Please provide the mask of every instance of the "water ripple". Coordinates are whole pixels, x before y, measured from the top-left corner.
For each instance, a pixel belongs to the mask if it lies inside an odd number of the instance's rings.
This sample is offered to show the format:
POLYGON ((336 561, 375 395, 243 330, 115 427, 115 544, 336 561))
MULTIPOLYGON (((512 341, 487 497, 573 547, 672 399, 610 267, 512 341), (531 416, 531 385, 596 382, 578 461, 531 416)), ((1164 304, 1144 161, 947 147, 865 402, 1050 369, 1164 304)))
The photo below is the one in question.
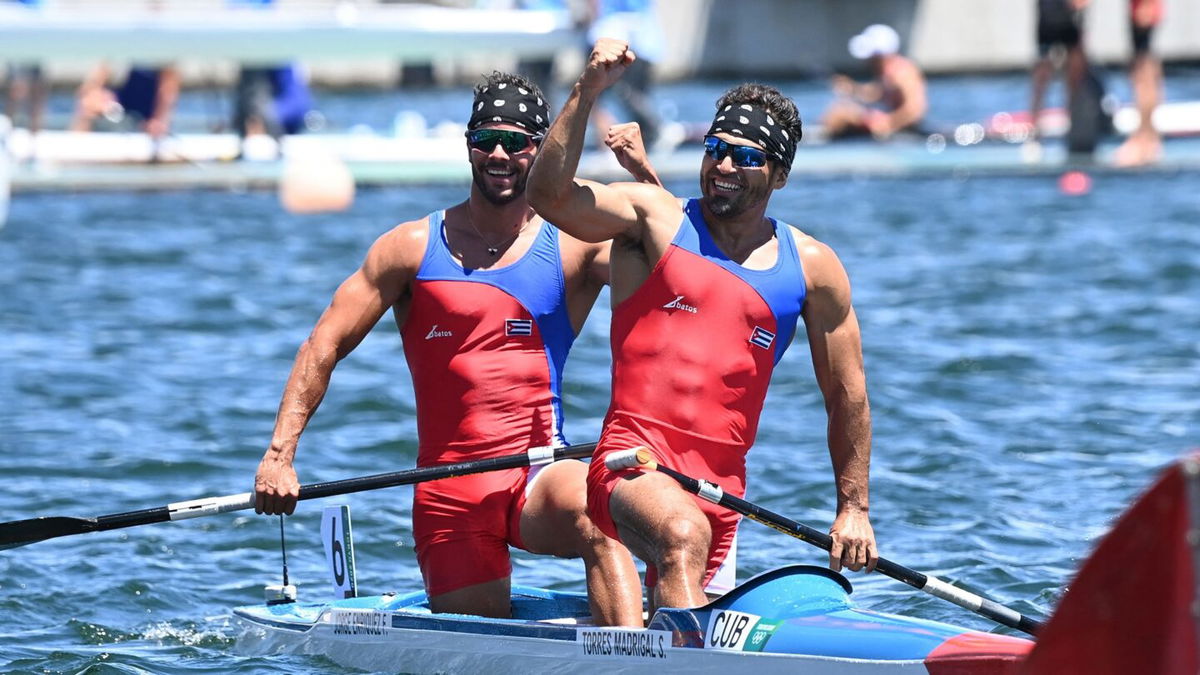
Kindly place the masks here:
MULTIPOLYGON (((1191 175, 1099 177, 1088 199, 1064 198, 1049 178, 794 181, 773 201, 773 210, 835 247, 852 276, 875 421, 870 508, 883 555, 1041 617, 1051 612, 1076 569, 1116 517, 1164 466, 1200 439, 1200 228, 1191 175)), ((302 218, 281 213, 270 194, 19 195, 0 241, 0 473, 7 478, 0 505, 10 520, 45 515, 92 516, 247 490, 270 434, 280 391, 298 347, 335 288, 389 223, 459 200, 461 188, 365 190, 347 214, 302 218)), ((280 581, 279 521, 241 513, 54 540, 0 554, 0 670, 7 672, 279 673, 338 669, 319 659, 241 657, 234 653, 230 607, 260 601, 263 585, 280 581)), ((414 401, 390 316, 339 366, 325 401, 301 444, 297 470, 308 483, 408 468, 415 461, 414 401)), ((823 407, 802 333, 777 368, 749 468, 751 499, 820 530, 828 529, 835 503, 823 407)), ((352 504, 361 589, 369 593, 420 587, 412 546, 409 487, 306 503, 286 523, 289 572, 307 599, 327 594, 318 513, 328 503, 352 504)), ((567 433, 576 443, 596 439, 609 398, 608 308, 601 306, 584 327, 566 370, 567 433)), ((850 574, 858 605, 1004 632, 985 620, 880 575, 850 574)), ((826 564, 826 553, 752 522, 741 528, 740 571, 742 578, 786 562, 826 564)), ((581 563, 514 554, 516 582, 582 590, 581 563)))

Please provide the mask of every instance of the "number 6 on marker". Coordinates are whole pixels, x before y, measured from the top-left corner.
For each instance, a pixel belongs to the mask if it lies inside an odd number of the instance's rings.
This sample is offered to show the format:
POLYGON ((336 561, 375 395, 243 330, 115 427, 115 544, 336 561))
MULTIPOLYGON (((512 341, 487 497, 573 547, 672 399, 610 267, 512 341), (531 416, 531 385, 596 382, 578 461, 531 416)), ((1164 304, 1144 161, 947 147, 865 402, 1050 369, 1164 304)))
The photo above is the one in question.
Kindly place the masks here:
POLYGON ((350 513, 348 505, 325 507, 321 527, 321 537, 323 541, 335 598, 351 598, 357 595, 350 513))

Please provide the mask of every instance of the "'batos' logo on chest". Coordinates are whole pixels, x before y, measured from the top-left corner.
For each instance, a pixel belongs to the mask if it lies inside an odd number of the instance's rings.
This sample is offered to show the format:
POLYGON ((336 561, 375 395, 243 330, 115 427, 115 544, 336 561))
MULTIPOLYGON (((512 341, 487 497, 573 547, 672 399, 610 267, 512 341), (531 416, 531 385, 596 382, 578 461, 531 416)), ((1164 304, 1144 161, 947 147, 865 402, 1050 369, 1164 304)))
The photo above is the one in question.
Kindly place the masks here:
POLYGON ((689 312, 694 314, 698 313, 697 307, 687 304, 683 301, 684 297, 683 295, 679 295, 673 300, 667 303, 662 306, 663 309, 675 309, 689 312))

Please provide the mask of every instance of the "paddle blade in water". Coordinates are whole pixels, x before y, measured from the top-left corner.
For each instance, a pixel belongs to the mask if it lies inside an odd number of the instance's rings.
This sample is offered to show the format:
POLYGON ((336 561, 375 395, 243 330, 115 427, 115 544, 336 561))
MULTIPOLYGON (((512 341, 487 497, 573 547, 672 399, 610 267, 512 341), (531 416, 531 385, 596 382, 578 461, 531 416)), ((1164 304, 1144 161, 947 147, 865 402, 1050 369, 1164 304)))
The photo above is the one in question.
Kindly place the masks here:
POLYGON ((0 550, 19 547, 52 538, 95 531, 98 525, 95 520, 69 517, 41 517, 31 519, 9 522, 0 524, 0 550))

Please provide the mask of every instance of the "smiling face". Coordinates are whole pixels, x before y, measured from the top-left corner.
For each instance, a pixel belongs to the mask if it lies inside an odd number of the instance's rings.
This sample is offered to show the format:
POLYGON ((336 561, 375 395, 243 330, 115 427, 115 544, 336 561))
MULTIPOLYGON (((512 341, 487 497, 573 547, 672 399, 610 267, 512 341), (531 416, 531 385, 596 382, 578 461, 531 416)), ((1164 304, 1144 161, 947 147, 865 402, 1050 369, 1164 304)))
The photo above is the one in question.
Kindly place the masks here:
MULTIPOLYGON (((738 167, 730 155, 726 154, 718 160, 705 153, 702 163, 700 180, 704 204, 711 215, 723 218, 736 218, 755 208, 765 208, 765 204, 773 190, 783 186, 786 181, 786 175, 772 160, 760 167, 738 167)), ((759 145, 731 134, 719 133, 715 137, 731 145, 747 146, 762 149, 759 145)))
MULTIPOLYGON (((531 144, 522 150, 510 153, 505 150, 502 143, 497 142, 488 152, 468 146, 468 150, 474 186, 483 197, 495 206, 503 206, 523 196, 530 167, 537 152, 537 144, 531 144)), ((492 123, 480 126, 479 129, 494 129, 526 133, 523 129, 515 125, 500 123, 492 123)))

